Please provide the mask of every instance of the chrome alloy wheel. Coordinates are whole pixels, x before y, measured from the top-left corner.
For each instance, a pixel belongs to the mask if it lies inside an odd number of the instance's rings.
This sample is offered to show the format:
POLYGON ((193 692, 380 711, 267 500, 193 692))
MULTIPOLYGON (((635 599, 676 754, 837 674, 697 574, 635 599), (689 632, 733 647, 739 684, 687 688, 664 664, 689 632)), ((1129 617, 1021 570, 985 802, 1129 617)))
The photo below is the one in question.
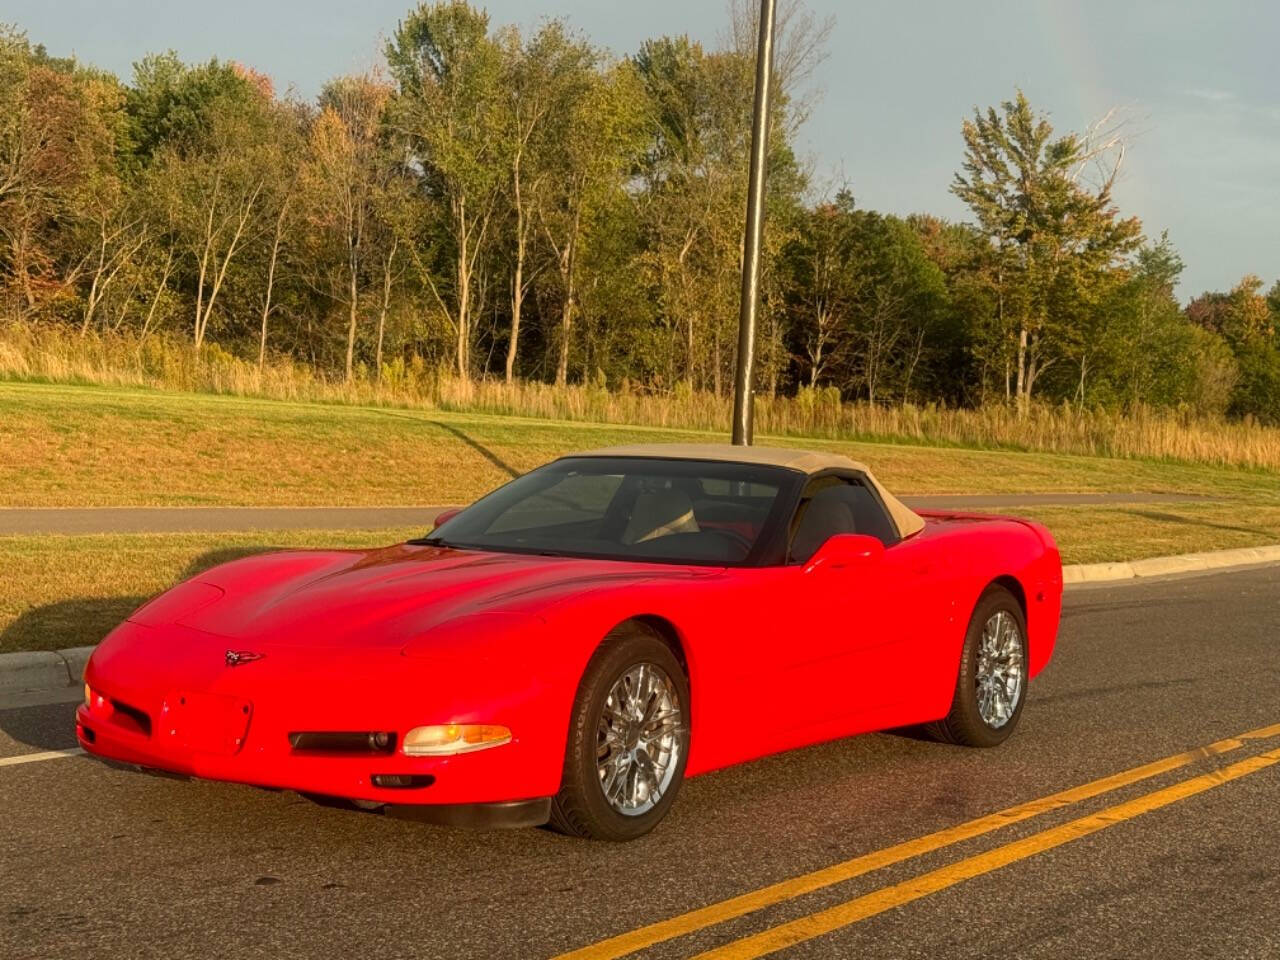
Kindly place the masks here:
POLYGON ((1023 643, 1018 624, 1008 612, 1001 610, 991 616, 985 624, 979 649, 976 676, 978 708, 982 721, 994 730, 1003 727, 1013 715, 1021 698, 1023 682, 1023 643))
POLYGON ((668 674, 656 664, 645 662, 631 667, 613 684, 603 707, 597 733, 597 768, 601 789, 609 805, 618 813, 629 816, 640 816, 655 806, 669 787, 679 765, 681 749, 682 711, 676 688, 668 674))

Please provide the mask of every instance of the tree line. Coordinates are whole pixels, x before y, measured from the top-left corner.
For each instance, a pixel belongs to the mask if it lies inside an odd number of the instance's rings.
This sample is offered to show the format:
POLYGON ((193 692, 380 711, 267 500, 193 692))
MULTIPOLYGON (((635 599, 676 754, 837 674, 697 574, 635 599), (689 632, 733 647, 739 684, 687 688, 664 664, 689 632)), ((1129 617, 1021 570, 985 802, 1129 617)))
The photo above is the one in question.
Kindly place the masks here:
MULTIPOLYGON (((265 363, 286 358, 328 377, 374 381, 426 370, 452 375, 598 384, 627 390, 725 393, 731 390, 753 80, 752 3, 731 4, 725 42, 711 49, 682 36, 661 36, 618 58, 556 19, 525 33, 460 0, 411 8, 386 41, 385 69, 331 79, 313 101, 278 93, 265 75, 233 62, 184 63, 172 52, 144 57, 128 80, 46 51, 15 27, 0 28, 0 308, 10 324, 60 324, 85 334, 156 338, 265 363)), ((757 389, 770 394, 816 391, 876 403, 1025 406, 1035 400, 1117 408, 1151 406, 1280 422, 1280 287, 1247 275, 1232 291, 1203 293, 1184 307, 1173 294, 1183 265, 1168 236, 1146 237, 1141 222, 1119 212, 1111 194, 1124 157, 1123 127, 1106 119, 1080 133, 1057 133, 1021 94, 961 121, 953 191, 972 213, 963 223, 924 214, 901 217, 859 208, 849 188, 822 193, 793 146, 810 100, 805 84, 828 30, 795 2, 783 6, 777 102, 772 112, 757 389)))

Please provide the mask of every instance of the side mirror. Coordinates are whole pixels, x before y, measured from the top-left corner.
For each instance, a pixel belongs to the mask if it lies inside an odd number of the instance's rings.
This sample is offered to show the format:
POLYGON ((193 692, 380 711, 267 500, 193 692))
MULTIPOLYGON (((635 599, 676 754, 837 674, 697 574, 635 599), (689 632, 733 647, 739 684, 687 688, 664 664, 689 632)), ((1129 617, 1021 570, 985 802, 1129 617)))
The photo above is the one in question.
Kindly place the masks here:
POLYGON ((455 507, 446 509, 437 514, 433 522, 432 530, 437 529, 461 512, 462 507, 455 507))
POLYGON ((863 534, 838 534, 830 537, 812 556, 805 567, 806 574, 817 570, 833 570, 865 565, 879 561, 885 550, 883 543, 878 538, 863 534))

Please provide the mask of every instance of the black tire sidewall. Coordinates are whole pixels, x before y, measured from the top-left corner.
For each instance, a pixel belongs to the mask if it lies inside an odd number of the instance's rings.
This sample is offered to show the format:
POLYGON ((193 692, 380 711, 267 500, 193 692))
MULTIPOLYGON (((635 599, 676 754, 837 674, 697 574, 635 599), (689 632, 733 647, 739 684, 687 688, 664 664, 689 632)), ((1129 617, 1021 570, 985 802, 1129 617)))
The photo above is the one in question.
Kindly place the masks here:
POLYGON ((597 839, 629 840, 646 834, 664 818, 679 791, 688 757, 689 741, 689 686, 683 669, 671 650, 662 640, 641 629, 609 634, 584 673, 575 701, 567 746, 565 775, 561 793, 563 804, 578 813, 575 831, 597 839), (682 716, 680 753, 675 773, 668 789, 653 808, 640 815, 628 816, 613 810, 601 789, 597 769, 597 728, 608 693, 620 677, 640 663, 651 663, 661 667, 675 686, 682 716))
POLYGON ((956 691, 956 708, 951 719, 957 724, 965 742, 975 746, 995 746, 1005 741, 1016 728, 1026 701, 1028 686, 1028 644, 1026 618, 1018 601, 1008 590, 1000 586, 992 586, 984 593, 975 608, 966 634, 956 691), (1013 713, 1005 724, 998 728, 991 727, 982 719, 978 704, 976 678, 981 643, 986 622, 1000 610, 1010 614, 1018 628, 1022 646, 1022 665, 1021 692, 1013 713))

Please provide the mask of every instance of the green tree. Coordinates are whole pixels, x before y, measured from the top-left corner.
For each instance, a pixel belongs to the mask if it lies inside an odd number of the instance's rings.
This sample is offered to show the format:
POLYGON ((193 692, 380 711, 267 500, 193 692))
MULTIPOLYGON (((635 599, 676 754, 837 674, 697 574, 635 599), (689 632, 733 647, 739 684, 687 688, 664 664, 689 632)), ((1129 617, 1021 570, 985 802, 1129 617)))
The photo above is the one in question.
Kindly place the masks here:
POLYGON ((930 397, 948 403, 989 403, 993 392, 1007 401, 1011 399, 1012 338, 998 328, 999 264, 986 237, 973 224, 952 222, 927 214, 918 214, 907 218, 920 240, 926 255, 941 270, 947 290, 947 307, 937 326, 931 357, 930 397))
MULTIPOLYGON (((391 89, 371 76, 344 77, 327 85, 321 96, 322 109, 311 128, 306 159, 302 172, 302 191, 311 237, 309 262, 315 288, 335 303, 342 305, 345 313, 344 376, 349 383, 353 377, 357 336, 373 259, 378 256, 375 248, 382 197, 394 173, 382 147, 382 120, 390 99, 391 89)), ((380 309, 380 330, 385 321, 385 308, 380 309)), ((394 261, 393 249, 387 256, 394 261)))
POLYGON ((1110 374, 1116 398, 1131 408, 1154 403, 1175 403, 1182 399, 1179 381, 1186 382, 1188 362, 1194 358, 1195 345, 1175 295, 1175 287, 1185 266, 1165 232, 1157 243, 1146 245, 1138 251, 1130 275, 1109 306, 1115 322, 1109 327, 1107 347, 1114 365, 1110 374))
POLYGON ((178 279, 193 301, 192 339, 195 350, 200 351, 232 278, 232 267, 263 228, 261 221, 262 201, 269 177, 274 103, 270 88, 253 72, 213 61, 200 67, 175 69, 171 64, 151 75, 146 61, 138 67, 150 102, 173 106, 173 115, 144 109, 144 117, 167 135, 154 140, 151 127, 134 124, 138 142, 156 144, 145 162, 156 201, 169 213, 170 225, 183 267, 178 279), (198 101, 163 92, 166 82, 179 93, 197 89, 209 96, 198 101), (199 116, 199 122, 177 123, 190 114, 199 116))
POLYGON ((1239 372, 1228 407, 1228 413, 1240 417, 1252 417, 1267 423, 1280 423, 1280 348, 1275 317, 1267 297, 1262 294, 1263 281, 1253 275, 1247 275, 1228 293, 1205 293, 1187 305, 1186 314, 1190 322, 1223 339, 1231 347, 1239 372))
MULTIPOLYGON (((702 388, 720 392, 733 363, 742 224, 746 203, 746 185, 754 72, 752 60, 736 52, 709 52, 686 38, 663 37, 643 44, 634 61, 646 91, 654 121, 653 136, 639 169, 643 178, 642 210, 648 229, 643 259, 660 307, 667 334, 664 381, 669 385, 679 377, 688 389, 702 388)), ((779 213, 795 202, 804 185, 789 145, 786 97, 779 97, 771 114, 768 165, 770 230, 779 225, 779 213)), ((769 275, 781 246, 768 230, 762 274, 769 275)))
POLYGON ((440 198, 446 211, 453 264, 451 284, 438 284, 428 265, 420 273, 455 334, 455 363, 459 377, 471 377, 477 273, 509 169, 509 146, 502 129, 502 56, 499 46, 489 34, 489 17, 461 0, 416 6, 400 23, 385 51, 397 89, 392 106, 393 124, 421 170, 425 188, 440 198))
POLYGON ((571 35, 561 20, 548 21, 526 41, 515 27, 505 28, 497 38, 502 50, 502 85, 508 95, 501 100, 502 135, 508 144, 509 165, 505 193, 512 220, 510 325, 505 364, 505 379, 509 384, 514 378, 524 303, 538 271, 529 267, 540 213, 547 205, 547 193, 561 176, 572 176, 572 157, 566 153, 566 115, 589 124, 594 118, 582 115, 580 104, 598 80, 597 71, 601 55, 587 43, 571 35))
MULTIPOLYGON (((614 209, 624 186, 624 175, 639 151, 645 134, 642 93, 630 64, 616 64, 604 69, 583 70, 562 100, 551 131, 559 158, 547 190, 543 191, 537 214, 554 266, 559 299, 555 384, 567 383, 573 321, 579 306, 579 287, 584 248, 594 242, 602 226, 600 216, 605 209, 614 209)), ((592 60, 598 62, 599 53, 592 53, 592 60)))
POLYGON ((1120 164, 1117 156, 1098 184, 1089 184, 1083 174, 1095 163, 1102 163, 1119 141, 1111 137, 1098 144, 1073 133, 1055 138, 1050 123, 1035 113, 1020 90, 1014 99, 984 113, 978 110, 962 127, 966 148, 963 172, 957 174, 951 190, 970 207, 993 248, 998 289, 998 332, 1008 331, 1015 337, 1013 391, 1021 409, 1025 411, 1040 375, 1069 354, 1069 332, 1082 313, 1095 312, 1108 275, 1140 241, 1141 226, 1136 218, 1120 219, 1112 200, 1112 189, 1120 164))
POLYGON ((858 293, 858 285, 866 279, 847 269, 852 253, 852 195, 843 190, 833 202, 821 203, 805 215, 802 229, 787 251, 788 290, 794 317, 794 327, 803 362, 801 378, 810 388, 819 386, 830 367, 841 365, 849 344, 844 332, 848 327, 852 304, 858 293))
POLYGON ((851 194, 842 190, 835 202, 819 206, 788 251, 796 349, 808 387, 817 386, 821 377, 845 393, 879 403, 887 399, 907 401, 931 379, 936 357, 942 349, 948 297, 943 272, 930 257, 914 225, 899 218, 855 209, 851 194))
POLYGON ((196 149, 206 141, 210 125, 217 114, 226 112, 228 104, 249 105, 251 95, 262 93, 257 76, 231 62, 215 59, 193 66, 184 63, 173 50, 162 54, 151 54, 136 63, 126 102, 132 151, 139 162, 148 163, 165 148, 196 149))
POLYGON ((283 273, 286 266, 296 269, 302 230, 299 214, 300 185, 306 153, 306 127, 313 120, 309 110, 298 104, 279 104, 274 107, 275 121, 263 149, 265 181, 261 201, 261 220, 267 227, 259 231, 256 248, 252 258, 257 274, 255 286, 259 292, 253 305, 260 319, 258 334, 258 366, 260 371, 265 363, 270 320, 282 307, 280 287, 289 285, 283 273))

